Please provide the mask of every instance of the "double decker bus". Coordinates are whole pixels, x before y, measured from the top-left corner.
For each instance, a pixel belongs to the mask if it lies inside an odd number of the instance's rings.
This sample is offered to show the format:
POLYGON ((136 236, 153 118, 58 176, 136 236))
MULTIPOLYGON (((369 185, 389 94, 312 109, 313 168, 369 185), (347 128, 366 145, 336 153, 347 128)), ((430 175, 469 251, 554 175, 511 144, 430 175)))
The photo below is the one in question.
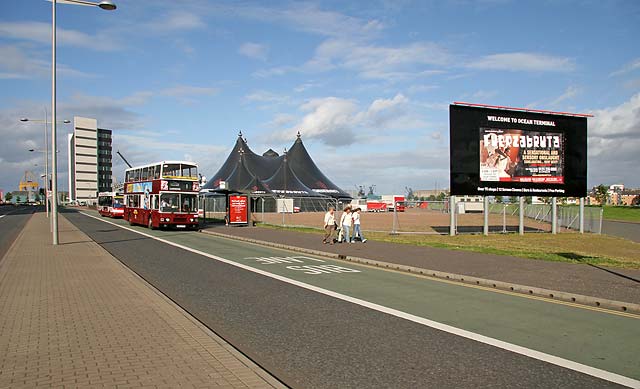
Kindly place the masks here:
POLYGON ((124 216, 124 195, 114 192, 100 192, 98 195, 98 211, 101 216, 109 217, 114 218, 119 218, 124 216))
POLYGON ((156 163, 130 168, 125 171, 125 208, 124 219, 128 221, 130 225, 137 224, 147 226, 151 229, 162 228, 198 229, 198 200, 199 184, 196 163, 183 161, 163 161, 156 163))

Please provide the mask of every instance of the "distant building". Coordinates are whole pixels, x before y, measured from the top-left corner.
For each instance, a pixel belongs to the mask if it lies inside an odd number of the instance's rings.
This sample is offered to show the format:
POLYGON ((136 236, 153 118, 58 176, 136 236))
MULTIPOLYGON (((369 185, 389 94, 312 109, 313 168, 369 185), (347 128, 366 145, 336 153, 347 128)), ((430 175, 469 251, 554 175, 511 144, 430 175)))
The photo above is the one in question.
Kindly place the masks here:
POLYGON ((621 205, 632 206, 640 205, 640 189, 628 189, 621 192, 620 197, 621 205))
POLYGON ((68 136, 69 146, 69 200, 83 203, 92 204, 96 202, 98 192, 111 190, 112 180, 112 131, 98 128, 96 119, 78 117, 74 117, 74 132, 68 136))
POLYGON ((427 198, 431 196, 437 197, 441 193, 445 193, 445 195, 448 195, 449 193, 448 189, 430 189, 428 190, 415 190, 414 189, 413 194, 415 198, 427 198))

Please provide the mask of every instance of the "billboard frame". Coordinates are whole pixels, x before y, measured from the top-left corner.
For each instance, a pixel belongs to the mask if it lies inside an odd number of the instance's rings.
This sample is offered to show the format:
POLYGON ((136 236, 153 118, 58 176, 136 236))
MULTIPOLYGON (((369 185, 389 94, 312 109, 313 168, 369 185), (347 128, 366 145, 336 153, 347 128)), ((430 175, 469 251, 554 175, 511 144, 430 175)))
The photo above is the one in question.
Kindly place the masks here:
MULTIPOLYGON (((584 197, 587 192, 587 118, 593 115, 460 102, 455 102, 449 106, 450 118, 450 186, 452 195, 511 196, 571 197, 584 197), (501 139, 518 141, 518 133, 522 143, 511 148, 500 148, 496 151, 505 157, 504 150, 512 153, 506 156, 512 167, 511 172, 505 173, 501 167, 490 167, 486 170, 486 158, 487 150, 481 148, 483 141, 480 135, 491 131, 505 134, 501 139), (534 146, 524 143, 524 137, 551 138, 552 133, 556 138, 560 135, 560 142, 554 142, 555 151, 543 144, 534 146), (535 154, 545 155, 546 160, 528 161, 527 158, 535 158, 535 154), (499 178, 486 173, 492 170, 502 173, 499 178), (519 174, 514 173, 517 161, 519 174)), ((491 156, 492 147, 488 146, 489 153, 491 156)), ((495 136, 491 138, 495 144, 495 136)))

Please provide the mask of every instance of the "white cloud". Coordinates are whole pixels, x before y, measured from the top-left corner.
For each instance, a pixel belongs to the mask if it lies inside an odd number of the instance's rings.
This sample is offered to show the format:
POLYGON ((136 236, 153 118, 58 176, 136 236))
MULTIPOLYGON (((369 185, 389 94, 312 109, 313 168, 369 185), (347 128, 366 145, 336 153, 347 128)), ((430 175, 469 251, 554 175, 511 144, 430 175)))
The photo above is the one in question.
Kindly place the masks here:
POLYGON ((292 3, 286 8, 268 8, 257 6, 219 6, 218 12, 230 13, 241 18, 257 20, 267 23, 279 25, 286 25, 297 30, 324 36, 349 36, 354 38, 369 37, 374 36, 384 28, 383 22, 373 19, 368 20, 350 16, 338 12, 321 10, 317 5, 309 3, 292 3))
POLYGON ((621 182, 628 186, 635 187, 640 186, 640 180, 637 174, 637 168, 640 164, 640 109, 640 93, 637 93, 627 101, 615 107, 596 110, 592 112, 594 116, 589 122, 589 177, 591 185, 606 184, 621 182))
POLYGON ((275 109, 284 105, 289 105, 294 104, 294 99, 293 101, 289 95, 278 94, 264 90, 256 90, 245 96, 245 101, 258 104, 260 109, 266 110, 271 109, 275 109))
POLYGON ((468 64, 468 67, 477 69, 492 70, 520 71, 539 72, 570 72, 576 67, 571 59, 564 57, 558 57, 544 54, 520 52, 513 53, 505 53, 488 55, 481 58, 474 62, 468 64))
POLYGON ((365 109, 361 110, 355 100, 333 97, 329 97, 313 99, 299 107, 304 115, 295 125, 284 131, 274 134, 277 139, 285 141, 291 138, 299 130, 306 138, 317 139, 330 146, 346 146, 355 142, 357 133, 365 133, 373 138, 385 130, 405 130, 425 127, 426 123, 413 112, 409 99, 400 93, 390 99, 376 99, 365 109))
MULTIPOLYGON (((93 35, 78 31, 57 27, 56 41, 58 46, 70 46, 99 51, 111 51, 120 49, 121 45, 111 34, 106 31, 101 31, 93 35)), ((29 21, 27 22, 0 22, 0 35, 7 38, 37 42, 49 46, 51 45, 51 23, 29 21)))
POLYGON ((254 59, 265 61, 267 58, 269 47, 265 45, 260 44, 251 42, 247 42, 242 44, 238 50, 239 53, 249 58, 254 59))
POLYGON ((640 58, 637 58, 632 61, 628 63, 618 70, 611 73, 610 76, 619 76, 627 74, 639 69, 640 69, 640 58))
POLYGON ((163 96, 173 97, 177 99, 184 104, 192 104, 198 101, 195 97, 201 96, 211 96, 215 95, 220 92, 220 88, 210 87, 206 87, 186 85, 177 85, 177 86, 166 88, 159 91, 159 94, 163 96))
POLYGON ((206 23, 202 20, 201 16, 194 12, 189 12, 183 9, 181 10, 177 10, 171 11, 164 15, 162 17, 148 23, 147 27, 157 32, 168 33, 178 31, 184 31, 206 28, 206 23))
POLYGON ((582 92, 582 88, 581 88, 577 86, 568 86, 564 92, 564 93, 559 96, 552 101, 550 102, 550 106, 554 107, 567 100, 571 100, 577 96, 582 92))
POLYGON ((331 38, 321 43, 316 49, 313 57, 304 64, 298 67, 292 66, 282 66, 258 71, 254 75, 261 77, 278 76, 293 72, 302 72, 306 73, 325 72, 337 69, 344 69, 355 72, 362 78, 395 81, 431 76, 446 73, 441 69, 435 69, 431 67, 439 67, 451 62, 451 57, 447 50, 432 42, 419 42, 397 47, 386 47, 349 38, 331 38))
MULTIPOLYGON (((38 53, 27 53, 20 46, 4 45, 0 47, 0 79, 30 79, 50 77, 51 73, 51 65, 50 61, 38 58, 38 53)), ((62 75, 68 77, 95 77, 95 75, 83 72, 72 68, 64 64, 58 63, 56 70, 58 75, 62 75)))
POLYGON ((336 146, 344 144, 349 144, 353 142, 354 138, 353 130, 354 126, 354 117, 357 112, 357 106, 354 101, 335 97, 329 97, 325 98, 312 100, 301 106, 301 110, 307 113, 299 123, 292 129, 281 134, 281 139, 290 139, 292 134, 299 130, 304 132, 306 137, 320 139, 327 144, 336 146))
POLYGON ((286 114, 276 114, 272 121, 270 121, 267 125, 268 127, 277 129, 281 129, 282 127, 289 126, 294 122, 296 118, 294 115, 286 114))

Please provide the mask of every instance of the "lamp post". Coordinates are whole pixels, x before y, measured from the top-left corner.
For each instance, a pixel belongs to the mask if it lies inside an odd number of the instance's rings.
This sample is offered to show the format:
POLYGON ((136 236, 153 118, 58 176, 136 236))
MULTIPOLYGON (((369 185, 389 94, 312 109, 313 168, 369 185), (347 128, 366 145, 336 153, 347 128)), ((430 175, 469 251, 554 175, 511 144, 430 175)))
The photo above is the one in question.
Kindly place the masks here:
MULTIPOLYGON (((48 118, 47 113, 45 107, 45 119, 35 119, 21 118, 20 121, 23 122, 27 122, 44 123, 44 139, 45 149, 43 150, 29 149, 30 152, 41 152, 45 154, 44 158, 45 164, 44 163, 45 175, 45 201, 47 217, 49 217, 49 205, 48 198, 49 186, 48 182, 49 172, 48 164, 49 158, 49 151, 47 130, 48 118)), ((67 124, 70 123, 70 120, 64 120, 60 122, 67 124)))
POLYGON ((53 239, 53 245, 59 245, 58 222, 58 212, 57 173, 57 159, 56 152, 57 148, 56 125, 56 36, 56 5, 58 1, 63 4, 73 4, 91 6, 96 6, 105 10, 115 10, 116 6, 112 1, 104 0, 98 3, 82 0, 52 0, 52 90, 52 170, 52 207, 53 239))

